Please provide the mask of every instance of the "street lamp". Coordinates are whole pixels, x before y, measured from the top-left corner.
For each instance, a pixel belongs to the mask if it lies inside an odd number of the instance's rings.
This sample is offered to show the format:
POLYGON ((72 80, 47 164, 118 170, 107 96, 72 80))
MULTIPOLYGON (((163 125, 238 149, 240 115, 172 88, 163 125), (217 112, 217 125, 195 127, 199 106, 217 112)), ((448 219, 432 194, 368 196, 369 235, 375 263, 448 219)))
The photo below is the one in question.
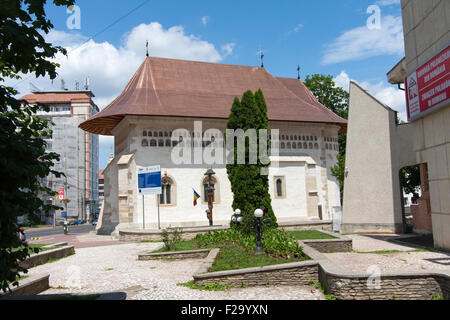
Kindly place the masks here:
POLYGON ((208 169, 206 173, 205 174, 208 178, 208 185, 205 189, 205 190, 207 194, 208 203, 208 207, 209 213, 207 210, 207 216, 209 221, 209 225, 213 227, 213 202, 214 190, 215 190, 213 186, 213 177, 211 176, 215 175, 215 173, 212 169, 208 169))
POLYGON ((242 221, 241 211, 240 209, 236 209, 233 215, 232 216, 231 221, 236 224, 238 230, 239 230, 239 226, 242 221))
POLYGON ((257 218, 256 223, 256 246, 255 253, 258 254, 263 254, 264 252, 261 241, 262 224, 261 219, 262 218, 264 213, 263 210, 259 209, 256 209, 254 213, 255 217, 257 218))

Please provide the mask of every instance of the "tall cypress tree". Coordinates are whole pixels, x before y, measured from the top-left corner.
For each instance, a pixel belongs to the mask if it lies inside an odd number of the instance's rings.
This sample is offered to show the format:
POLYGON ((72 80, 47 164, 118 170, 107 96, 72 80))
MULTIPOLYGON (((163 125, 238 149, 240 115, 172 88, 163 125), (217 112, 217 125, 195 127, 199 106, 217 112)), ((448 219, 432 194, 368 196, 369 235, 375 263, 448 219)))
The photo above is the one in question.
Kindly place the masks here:
POLYGON ((235 139, 234 150, 228 150, 233 153, 235 162, 227 165, 228 176, 230 181, 234 198, 232 206, 234 210, 238 208, 242 211, 243 221, 241 225, 241 230, 247 233, 253 232, 255 223, 254 210, 259 208, 264 210, 265 216, 272 220, 274 226, 276 226, 276 218, 272 209, 268 183, 268 176, 261 174, 263 168, 268 172, 269 163, 265 161, 261 163, 261 153, 256 164, 250 164, 250 152, 253 151, 259 152, 260 143, 259 130, 264 129, 268 130, 268 125, 267 106, 262 91, 258 90, 255 95, 250 91, 245 92, 241 100, 236 97, 232 106, 227 128, 235 130, 241 129, 245 131, 252 129, 256 130, 258 138, 256 145, 250 145, 250 141, 247 139, 245 145, 245 164, 237 164, 237 141, 235 139))

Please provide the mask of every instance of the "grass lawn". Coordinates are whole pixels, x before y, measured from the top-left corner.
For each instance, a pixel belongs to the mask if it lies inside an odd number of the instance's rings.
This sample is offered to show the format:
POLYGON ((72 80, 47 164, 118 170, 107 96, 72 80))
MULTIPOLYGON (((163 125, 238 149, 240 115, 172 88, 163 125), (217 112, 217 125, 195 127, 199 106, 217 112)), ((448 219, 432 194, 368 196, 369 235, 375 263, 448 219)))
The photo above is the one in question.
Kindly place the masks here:
POLYGON ((41 228, 45 228, 52 227, 52 225, 33 225, 31 226, 26 226, 22 227, 26 230, 29 229, 41 228))
POLYGON ((337 238, 325 233, 315 230, 304 230, 302 231, 288 231, 288 233, 295 237, 298 240, 311 240, 330 239, 337 239, 337 238))
POLYGON ((210 267, 209 272, 221 271, 265 266, 272 265, 288 263, 293 262, 304 261, 308 259, 305 257, 287 259, 289 258, 282 258, 276 257, 266 254, 256 255, 255 253, 246 251, 242 247, 233 245, 228 245, 221 248, 220 252, 217 257, 215 263, 210 267))
MULTIPOLYGON (((39 250, 39 252, 41 252, 54 249, 56 248, 44 248, 42 247, 52 244, 50 243, 43 243, 41 244, 28 244, 29 247, 33 249, 36 248, 40 249, 39 250)), ((15 248, 12 250, 13 252, 16 251, 23 249, 23 247, 18 247, 20 248, 15 248)))

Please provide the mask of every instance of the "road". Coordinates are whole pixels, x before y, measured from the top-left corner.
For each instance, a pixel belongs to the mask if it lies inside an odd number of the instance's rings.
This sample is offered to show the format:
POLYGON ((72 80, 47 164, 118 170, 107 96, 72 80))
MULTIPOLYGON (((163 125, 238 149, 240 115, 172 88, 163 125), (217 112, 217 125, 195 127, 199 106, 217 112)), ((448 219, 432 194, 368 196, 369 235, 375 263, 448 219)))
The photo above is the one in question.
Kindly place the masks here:
MULTIPOLYGON (((62 226, 58 226, 54 229, 50 229, 46 228, 42 230, 37 229, 29 230, 30 231, 25 230, 25 233, 28 239, 38 237, 44 237, 54 235, 58 235, 63 234, 63 228, 62 226)), ((94 230, 94 226, 90 224, 86 224, 82 225, 75 225, 69 226, 69 234, 84 234, 94 230)))

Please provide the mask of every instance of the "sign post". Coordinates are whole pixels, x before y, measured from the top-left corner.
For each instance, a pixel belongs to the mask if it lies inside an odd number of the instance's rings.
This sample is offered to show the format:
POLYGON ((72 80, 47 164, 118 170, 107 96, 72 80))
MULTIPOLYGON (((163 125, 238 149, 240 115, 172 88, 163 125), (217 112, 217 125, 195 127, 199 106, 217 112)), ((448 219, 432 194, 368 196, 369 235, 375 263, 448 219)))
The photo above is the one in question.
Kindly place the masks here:
POLYGON ((158 195, 162 193, 161 180, 161 170, 159 165, 157 166, 138 168, 138 189, 139 195, 142 195, 143 207, 143 229, 145 229, 145 204, 144 199, 145 195, 154 194, 158 195))

